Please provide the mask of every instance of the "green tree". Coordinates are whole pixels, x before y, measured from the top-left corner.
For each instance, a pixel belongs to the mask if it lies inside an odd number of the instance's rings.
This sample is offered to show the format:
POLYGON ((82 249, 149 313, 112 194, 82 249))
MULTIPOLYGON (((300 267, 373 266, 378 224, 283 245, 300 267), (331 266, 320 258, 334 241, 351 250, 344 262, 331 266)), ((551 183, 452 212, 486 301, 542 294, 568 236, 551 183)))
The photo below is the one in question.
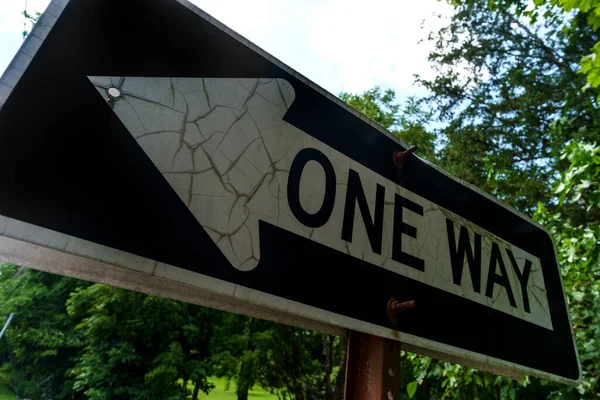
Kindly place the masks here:
POLYGON ((28 35, 30 31, 37 22, 41 16, 42 14, 39 12, 35 12, 34 14, 30 14, 26 11, 28 10, 24 10, 23 9, 22 14, 24 18, 23 23, 23 27, 22 36, 24 40, 28 35))
MULTIPOLYGON (((575 25, 585 24, 593 33, 597 32, 600 27, 600 1, 596 0, 536 0, 533 2, 534 8, 530 2, 516 1, 495 0, 489 3, 491 7, 513 7, 519 15, 529 18, 532 24, 541 19, 551 20, 553 24, 563 24, 565 33, 569 34, 574 26, 569 26, 569 22, 574 22, 570 16, 577 15, 581 17, 581 21, 577 21, 575 25)), ((580 60, 580 72, 584 74, 586 78, 586 83, 583 89, 592 88, 598 88, 600 84, 600 41, 597 36, 594 41, 585 43, 580 60)), ((575 31, 580 27, 577 25, 575 31)))
POLYGON ((21 395, 33 398, 54 399, 66 399, 81 398, 72 392, 72 380, 66 372, 74 366, 75 359, 86 338, 74 330, 75 323, 68 316, 65 304, 71 293, 77 289, 90 285, 90 283, 33 270, 25 270, 13 265, 0 264, 0 305, 1 315, 8 317, 9 313, 14 313, 14 317, 8 330, 5 335, 7 350, 10 357, 15 391, 21 395))
POLYGON ((566 148, 562 158, 569 161, 569 166, 554 185, 554 191, 559 197, 559 205, 552 210, 540 203, 535 218, 549 228, 557 245, 559 261, 562 266, 564 284, 569 298, 571 316, 577 342, 579 346, 583 372, 582 384, 576 388, 561 388, 561 392, 566 392, 570 398, 596 398, 600 390, 600 252, 600 220, 591 218, 582 222, 569 218, 573 208, 578 208, 593 215, 600 205, 600 145, 584 142, 572 142, 566 148))
POLYGON ((360 112, 409 144, 418 146, 418 155, 431 161, 435 159, 435 134, 426 128, 432 117, 432 113, 423 108, 421 102, 414 97, 409 97, 404 104, 397 103, 395 92, 390 89, 382 91, 378 86, 360 94, 340 93, 339 97, 345 102, 360 112))
MULTIPOLYGON (((598 35, 589 25, 586 15, 578 14, 567 20, 544 18, 529 24, 518 7, 500 7, 498 2, 472 0, 454 2, 455 12, 448 26, 431 34, 429 38, 436 45, 429 58, 437 73, 433 80, 418 79, 430 92, 426 100, 443 127, 439 131, 438 162, 454 174, 480 187, 518 209, 531 214, 537 209, 536 217, 551 228, 560 250, 566 289, 573 305, 571 309, 584 368, 584 383, 575 390, 530 377, 518 382, 482 373, 476 370, 407 354, 402 376, 407 395, 417 398, 592 398, 598 390, 595 379, 599 372, 597 364, 598 321, 592 317, 597 314, 596 287, 589 264, 596 265, 598 255, 585 253, 579 246, 597 249, 596 233, 600 215, 596 207, 581 207, 581 199, 559 202, 553 188, 561 192, 570 186, 558 183, 583 167, 574 165, 572 156, 561 156, 567 144, 598 141, 599 123, 595 89, 581 90, 586 78, 578 72, 578 62, 588 47, 597 41, 598 35), (578 254, 586 262, 576 262, 574 254, 578 254), (581 290, 579 285, 585 285, 591 292, 581 290), (557 224, 549 223, 553 217, 557 224)), ((390 108, 393 96, 383 96, 378 89, 363 98, 358 95, 342 97, 386 128, 392 125, 400 108, 390 108)), ((581 188, 594 180, 589 179, 573 185, 581 188)), ((598 188, 590 184, 589 197, 598 188)))
POLYGON ((235 382, 238 400, 248 399, 248 391, 256 384, 277 394, 281 399, 303 399, 324 398, 333 391, 332 384, 335 380, 333 369, 326 366, 339 363, 340 351, 340 340, 324 334, 233 314, 226 314, 217 330, 215 344, 215 353, 216 375, 235 382), (328 343, 331 356, 327 356, 328 343))
POLYGON ((577 73, 577 64, 583 48, 596 40, 596 34, 589 29, 580 15, 574 18, 573 33, 566 35, 562 25, 549 20, 541 20, 532 26, 521 19, 514 8, 490 7, 486 0, 455 1, 455 12, 449 25, 429 36, 435 47, 429 58, 437 74, 433 80, 418 79, 430 92, 428 101, 445 127, 440 132, 444 144, 441 159, 442 166, 454 174, 472 183, 522 211, 532 213, 538 202, 548 203, 553 196, 549 189, 557 171, 564 169, 566 164, 559 157, 566 142, 573 139, 595 141, 600 131, 595 88, 583 93, 580 89, 585 83, 585 78, 577 73))
POLYGON ((0 264, 0 311, 2 316, 15 315, 3 342, 4 357, 1 372, 5 380, 11 379, 16 393, 35 399, 188 399, 198 399, 200 392, 208 393, 213 386, 207 381, 213 372, 211 360, 213 333, 223 314, 213 310, 138 293, 4 264, 0 264))
MULTIPOLYGON (((567 293, 573 304, 570 310, 574 321, 587 321, 574 325, 583 362, 584 376, 593 377, 598 375, 597 364, 589 361, 597 359, 598 321, 590 318, 590 312, 595 312, 594 285, 590 285, 592 293, 583 308, 576 305, 580 295, 579 283, 590 277, 589 264, 597 263, 597 255, 585 252, 580 246, 597 246, 593 237, 590 242, 584 238, 597 228, 600 218, 597 207, 582 206, 581 199, 560 201, 557 197, 568 185, 562 181, 583 166, 573 166, 574 156, 562 156, 566 145, 568 155, 577 143, 598 141, 600 118, 595 87, 582 92, 586 77, 578 73, 578 62, 588 47, 598 41, 598 33, 589 26, 587 16, 582 12, 566 18, 553 18, 552 12, 543 18, 524 20, 526 3, 474 0, 454 1, 455 11, 448 26, 429 35, 436 47, 429 58, 437 72, 435 79, 419 81, 431 92, 427 100, 445 127, 439 131, 443 141, 439 160, 447 170, 493 194, 510 205, 530 214, 537 210, 536 217, 551 229, 560 250, 562 267, 567 293), (587 261, 578 263, 577 253, 587 261)), ((586 379, 576 390, 537 379, 527 378, 520 382, 497 378, 469 369, 444 363, 430 362, 416 356, 413 361, 417 383, 428 382, 428 396, 495 398, 593 398, 598 390, 594 379, 586 379), (428 368, 417 369, 416 363, 423 363, 428 368)), ((420 388, 416 395, 423 395, 420 388)))
POLYGON ((247 400, 249 391, 257 384, 260 367, 260 353, 261 349, 257 347, 256 338, 257 334, 276 325, 269 322, 234 314, 225 314, 221 323, 217 328, 216 339, 214 344, 215 352, 214 360, 216 365, 215 372, 216 376, 227 378, 228 382, 235 381, 237 400, 247 400))
POLYGON ((199 390, 208 393, 211 388, 208 379, 212 372, 210 345, 213 335, 213 328, 218 322, 220 314, 211 310, 183 303, 102 285, 96 284, 72 294, 67 303, 68 312, 73 320, 80 321, 75 329, 86 336, 85 346, 79 354, 75 365, 68 374, 74 381, 73 389, 90 399, 185 399, 190 393, 194 400, 198 398, 199 390), (188 381, 192 382, 193 392, 187 386, 188 381))
POLYGON ((303 400, 323 397, 322 388, 322 365, 323 345, 322 334, 312 331, 282 325, 278 325, 275 329, 267 330, 258 334, 256 338, 258 347, 264 349, 260 354, 259 363, 261 370, 259 382, 263 387, 274 389, 282 400, 292 399, 303 400))

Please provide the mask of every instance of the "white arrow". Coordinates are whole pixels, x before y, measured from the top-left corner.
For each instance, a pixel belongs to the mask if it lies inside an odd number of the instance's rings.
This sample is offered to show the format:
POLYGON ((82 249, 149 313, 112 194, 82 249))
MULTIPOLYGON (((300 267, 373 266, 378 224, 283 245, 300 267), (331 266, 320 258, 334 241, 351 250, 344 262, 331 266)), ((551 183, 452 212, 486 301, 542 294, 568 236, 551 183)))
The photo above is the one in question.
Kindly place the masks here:
MULTIPOLYGON (((100 77, 88 77, 171 186, 217 245, 233 267, 245 271, 255 269, 260 259, 259 219, 334 249, 403 275, 544 326, 551 327, 545 288, 538 259, 431 202, 391 182, 281 119, 296 99, 292 86, 283 79, 101 77, 100 77), (460 285, 453 283, 446 219, 454 220, 455 238, 459 238, 459 225, 483 235, 481 279, 485 288, 492 241, 503 249, 511 249, 517 260, 532 260, 534 264, 527 287, 531 301, 531 313, 511 305, 506 291, 502 286, 494 287, 493 299, 475 290, 466 260, 460 285), (332 208, 318 224, 305 221, 290 206, 288 187, 289 181, 294 181, 301 214, 308 217, 316 215, 332 200, 332 208), (306 149, 321 154, 331 169, 328 174, 326 165, 313 160, 303 163, 298 180, 290 179, 290 169, 298 155, 306 149), (357 177, 368 209, 357 200, 347 201, 349 177, 357 177), (396 194, 422 208, 422 215, 409 207, 399 216, 395 214, 396 194), (421 271, 397 256, 399 251, 422 260, 425 267, 421 271), (394 218, 415 229, 416 234, 394 231, 394 218), (368 227, 381 218, 376 211, 378 202, 383 204, 383 226, 368 227), (332 175, 335 179, 333 194, 328 197, 326 187, 332 175), (382 232, 379 238, 367 235, 368 230, 382 232), (392 249, 398 237, 401 243, 395 254, 392 249), (378 186, 384 189, 383 198, 377 198, 378 186), (348 213, 348 204, 354 205, 353 215, 348 213)), ((515 302, 522 305, 522 295, 517 274, 509 267, 507 272, 515 302)), ((511 261, 504 255, 505 266, 511 261)), ((340 136, 344 132, 331 132, 340 136)))
MULTIPOLYGON (((286 188, 289 168, 294 157, 302 148, 315 147, 331 152, 330 148, 282 120, 295 97, 293 88, 287 81, 279 79, 237 79, 90 77, 90 79, 156 166, 234 267, 241 270, 251 270, 257 266, 260 256, 258 221, 260 219, 306 237, 315 231, 298 223, 288 207, 286 188)), ((302 180, 302 203, 308 213, 320 206, 324 193, 324 175, 318 171, 318 165, 306 165, 307 179, 302 180)), ((338 232, 336 248, 343 251, 346 247, 338 232)), ((346 156, 346 171, 350 161, 346 156)))

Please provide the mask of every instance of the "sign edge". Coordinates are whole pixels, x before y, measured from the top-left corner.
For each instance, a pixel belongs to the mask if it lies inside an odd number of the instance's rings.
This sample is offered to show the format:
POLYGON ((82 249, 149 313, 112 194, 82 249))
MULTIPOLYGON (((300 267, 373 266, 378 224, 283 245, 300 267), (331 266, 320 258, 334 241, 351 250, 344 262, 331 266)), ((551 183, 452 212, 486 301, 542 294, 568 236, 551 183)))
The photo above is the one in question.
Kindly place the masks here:
POLYGON ((0 109, 1 109, 27 69, 48 35, 61 15, 70 0, 51 0, 30 33, 26 37, 19 49, 0 78, 0 109), (52 9, 55 9, 55 13, 51 14, 52 9))

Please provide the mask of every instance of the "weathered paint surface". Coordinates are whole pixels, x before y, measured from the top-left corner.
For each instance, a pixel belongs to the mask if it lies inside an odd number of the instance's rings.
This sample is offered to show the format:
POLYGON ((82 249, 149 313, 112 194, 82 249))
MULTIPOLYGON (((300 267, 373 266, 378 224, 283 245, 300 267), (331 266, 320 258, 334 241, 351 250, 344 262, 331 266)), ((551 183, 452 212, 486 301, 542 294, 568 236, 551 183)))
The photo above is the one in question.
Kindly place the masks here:
POLYGON ((246 271, 254 269, 260 260, 259 219, 365 261, 507 313, 552 330, 547 297, 539 259, 436 204, 397 185, 286 122, 282 119, 296 97, 292 86, 284 79, 153 78, 132 77, 89 77, 99 91, 169 183, 235 268, 246 271), (313 151, 313 157, 294 171, 300 173, 300 179, 294 178, 293 165, 301 153, 313 151), (290 194, 299 196, 300 207, 295 209, 290 194), (360 208, 361 190, 364 194, 366 209, 360 208), (527 262, 531 263, 525 280, 522 276, 527 262), (479 260, 468 260, 480 250, 479 260), (360 194, 349 197, 350 190, 360 194), (353 180, 354 187, 349 187, 349 178, 353 180), (331 167, 329 176, 325 169, 331 167))

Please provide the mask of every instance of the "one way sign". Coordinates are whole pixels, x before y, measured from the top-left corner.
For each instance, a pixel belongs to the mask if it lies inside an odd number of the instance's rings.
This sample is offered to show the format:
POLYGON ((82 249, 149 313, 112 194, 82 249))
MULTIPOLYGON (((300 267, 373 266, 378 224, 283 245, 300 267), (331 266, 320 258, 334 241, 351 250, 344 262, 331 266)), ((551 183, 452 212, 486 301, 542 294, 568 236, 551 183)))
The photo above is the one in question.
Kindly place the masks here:
POLYGON ((0 230, 0 253, 5 261, 330 332, 350 329, 402 341, 405 348, 509 376, 525 373, 575 385, 580 379, 580 369, 553 244, 547 232, 526 217, 413 155, 399 168, 393 155, 407 147, 329 94, 183 0, 54 0, 0 82, 0 230), (386 308, 391 299, 416 301, 416 307, 391 321, 386 308))

